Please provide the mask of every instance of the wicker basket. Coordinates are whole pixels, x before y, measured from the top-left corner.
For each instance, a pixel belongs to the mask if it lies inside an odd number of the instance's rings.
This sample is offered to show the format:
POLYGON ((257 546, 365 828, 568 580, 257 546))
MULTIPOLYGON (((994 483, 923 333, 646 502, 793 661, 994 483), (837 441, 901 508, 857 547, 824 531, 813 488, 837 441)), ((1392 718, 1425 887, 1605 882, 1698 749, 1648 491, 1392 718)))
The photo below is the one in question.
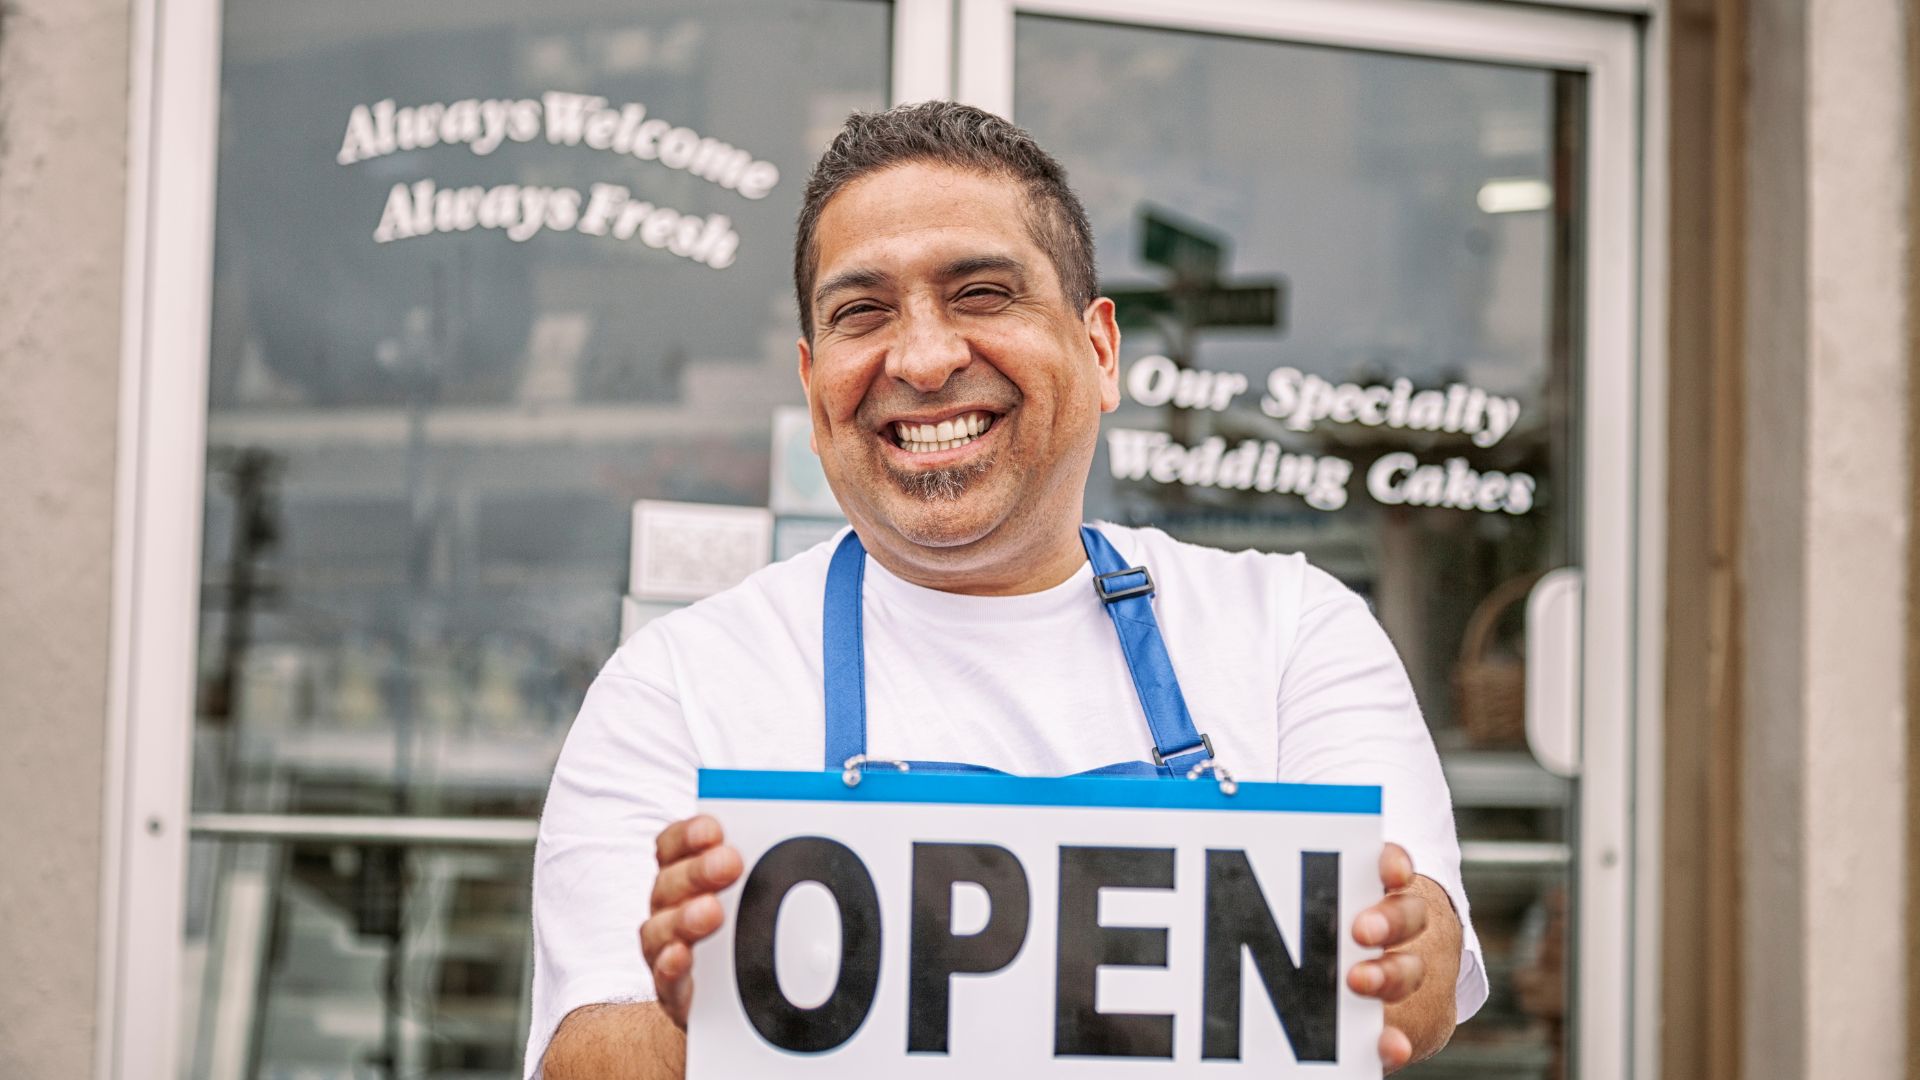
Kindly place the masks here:
POLYGON ((1536 572, 1511 579, 1494 588, 1475 609, 1464 632, 1461 653, 1452 676, 1456 716, 1470 743, 1482 747, 1509 747, 1525 745, 1525 665, 1523 659, 1491 652, 1500 618, 1512 605, 1525 599, 1543 574, 1536 572))

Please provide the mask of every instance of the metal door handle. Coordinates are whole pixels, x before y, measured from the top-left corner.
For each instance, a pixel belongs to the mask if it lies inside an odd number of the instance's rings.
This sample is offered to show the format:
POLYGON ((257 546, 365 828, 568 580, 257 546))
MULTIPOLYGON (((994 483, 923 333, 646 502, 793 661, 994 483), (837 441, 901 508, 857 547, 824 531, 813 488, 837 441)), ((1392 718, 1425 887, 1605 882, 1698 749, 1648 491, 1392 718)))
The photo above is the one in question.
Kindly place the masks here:
POLYGON ((1546 573, 1527 596, 1526 617, 1525 733, 1530 751, 1543 768, 1562 777, 1574 777, 1580 772, 1580 699, 1582 639, 1581 608, 1582 572, 1569 566, 1546 573))

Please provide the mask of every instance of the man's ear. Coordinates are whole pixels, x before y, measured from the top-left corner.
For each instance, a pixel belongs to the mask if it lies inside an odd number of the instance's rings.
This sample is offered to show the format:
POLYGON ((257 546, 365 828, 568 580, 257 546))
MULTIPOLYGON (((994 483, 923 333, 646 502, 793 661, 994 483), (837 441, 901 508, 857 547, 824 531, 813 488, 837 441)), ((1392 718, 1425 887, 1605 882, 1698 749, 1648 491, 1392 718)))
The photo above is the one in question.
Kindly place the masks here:
MULTIPOLYGON (((810 416, 812 411, 810 374, 812 361, 810 345, 808 339, 803 336, 797 340, 797 372, 807 402, 810 416)), ((809 442, 810 449, 818 456, 817 437, 810 428, 809 442)))
POLYGON ((1114 303, 1107 297, 1097 297, 1087 308, 1084 316, 1085 330, 1100 372, 1101 404, 1102 412, 1113 412, 1120 403, 1119 376, 1119 352, 1121 336, 1116 320, 1114 303))

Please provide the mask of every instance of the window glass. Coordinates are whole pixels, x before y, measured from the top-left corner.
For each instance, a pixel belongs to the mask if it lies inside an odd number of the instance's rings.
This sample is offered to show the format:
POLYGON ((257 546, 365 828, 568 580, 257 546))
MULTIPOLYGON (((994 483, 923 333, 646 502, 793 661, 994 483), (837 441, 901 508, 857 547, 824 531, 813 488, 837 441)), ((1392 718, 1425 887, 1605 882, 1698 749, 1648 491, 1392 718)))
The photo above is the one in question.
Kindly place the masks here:
POLYGON ((1223 548, 1301 552, 1368 599, 1402 655, 1446 767, 1466 854, 1465 879, 1487 962, 1491 1001, 1444 1053, 1406 1076, 1557 1077, 1567 1049, 1567 876, 1573 785, 1539 768, 1525 748, 1523 610, 1541 572, 1578 561, 1577 357, 1582 77, 1552 71, 1036 16, 1016 20, 1014 117, 1063 160, 1096 232, 1103 292, 1115 298, 1122 325, 1122 407, 1107 419, 1089 490, 1089 516, 1159 527, 1180 538, 1223 548))
POLYGON ((438 5, 412 3, 325 5, 241 0, 226 5, 201 643, 196 808, 283 812, 534 813, 559 740, 592 674, 613 648, 627 574, 630 506, 639 497, 766 505, 773 409, 798 402, 790 276, 792 223, 807 169, 849 111, 886 105, 890 7, 856 0, 438 5))
MULTIPOLYGON (((790 279, 792 225, 807 170, 849 112, 888 104, 891 5, 864 0, 559 0, 552 3, 227 0, 224 19, 193 809, 268 816, 296 828, 312 814, 364 815, 373 822, 431 816, 532 819, 583 690, 618 642, 634 501, 646 498, 766 506, 776 409, 800 403, 790 279)), ((375 840, 277 843, 197 840, 190 860, 183 1074, 257 1077, 516 1076, 526 1026, 528 836, 518 842, 446 849, 375 840)))

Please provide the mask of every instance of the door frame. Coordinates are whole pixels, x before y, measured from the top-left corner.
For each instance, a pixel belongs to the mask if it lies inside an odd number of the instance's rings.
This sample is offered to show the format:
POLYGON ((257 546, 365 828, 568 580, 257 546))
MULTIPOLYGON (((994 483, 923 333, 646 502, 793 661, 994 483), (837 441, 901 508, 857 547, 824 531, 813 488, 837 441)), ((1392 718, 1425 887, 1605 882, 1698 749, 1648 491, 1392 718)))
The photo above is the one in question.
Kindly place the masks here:
POLYGON ((989 0, 958 0, 956 36, 955 97, 1014 119, 1015 16, 1031 14, 1456 60, 1491 62, 1581 72, 1588 79, 1582 405, 1582 533, 1581 762, 1574 861, 1577 1031, 1573 1046, 1575 1075, 1592 1080, 1653 1076, 1657 1035, 1656 869, 1658 764, 1664 550, 1665 384, 1657 327, 1642 321, 1658 300, 1641 292, 1659 278, 1645 271, 1651 215, 1642 202, 1647 123, 1643 114, 1643 23, 1619 14, 1495 3, 1438 3, 1428 0, 989 0))

